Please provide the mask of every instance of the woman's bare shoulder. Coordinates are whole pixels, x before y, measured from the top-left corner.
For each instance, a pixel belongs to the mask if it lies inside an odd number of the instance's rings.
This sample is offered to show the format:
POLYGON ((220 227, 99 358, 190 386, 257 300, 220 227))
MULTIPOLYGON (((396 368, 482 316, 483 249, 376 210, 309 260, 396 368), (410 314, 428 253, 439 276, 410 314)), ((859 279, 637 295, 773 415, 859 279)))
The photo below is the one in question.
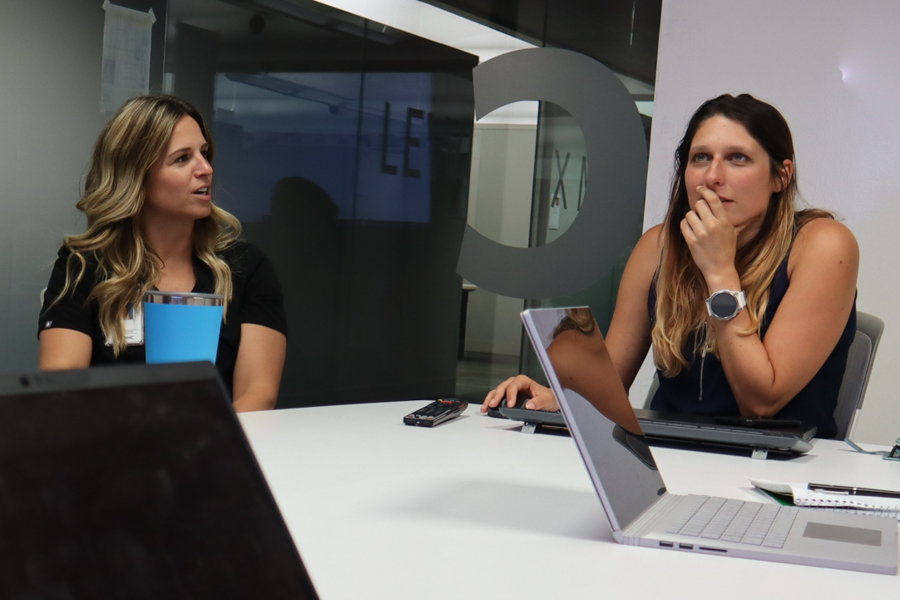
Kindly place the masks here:
POLYGON ((664 228, 663 224, 658 224, 648 229, 641 237, 640 243, 646 243, 658 246, 664 239, 664 228))
POLYGON ((793 255, 814 257, 824 252, 828 255, 838 255, 843 254, 849 257, 858 257, 858 243, 852 231, 844 224, 834 219, 822 217, 814 219, 804 225, 797 234, 792 252, 793 255))
POLYGON ((632 258, 640 259, 642 262, 649 261, 655 265, 658 260, 659 254, 664 238, 663 225, 656 225, 647 230, 638 241, 632 253, 632 258))
POLYGON ((859 247, 856 239, 852 232, 845 224, 830 218, 817 218, 805 224, 797 234, 791 253, 788 267, 789 275, 793 277, 796 268, 800 267, 805 271, 816 272, 820 269, 830 269, 829 265, 842 265, 850 267, 855 274, 859 264, 859 247))

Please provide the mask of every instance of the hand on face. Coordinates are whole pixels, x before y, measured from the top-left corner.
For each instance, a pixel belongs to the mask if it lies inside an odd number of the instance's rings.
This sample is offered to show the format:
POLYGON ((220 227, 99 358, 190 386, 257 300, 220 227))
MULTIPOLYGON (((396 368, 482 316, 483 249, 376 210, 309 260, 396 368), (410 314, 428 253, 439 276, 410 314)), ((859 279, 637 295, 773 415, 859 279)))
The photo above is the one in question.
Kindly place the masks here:
POLYGON ((695 188, 700 197, 693 205, 693 209, 686 214, 680 225, 680 229, 695 262, 702 273, 708 277, 714 273, 734 268, 738 234, 752 222, 744 223, 739 227, 733 227, 722 201, 717 194, 703 184, 695 188))
POLYGON ((698 128, 692 140, 684 175, 684 182, 691 207, 679 226, 698 267, 711 284, 722 275, 730 279, 734 274, 734 259, 737 247, 745 243, 757 234, 773 194, 789 182, 792 171, 792 161, 783 161, 781 182, 773 178, 771 160, 766 151, 742 124, 720 115, 706 119, 698 128))

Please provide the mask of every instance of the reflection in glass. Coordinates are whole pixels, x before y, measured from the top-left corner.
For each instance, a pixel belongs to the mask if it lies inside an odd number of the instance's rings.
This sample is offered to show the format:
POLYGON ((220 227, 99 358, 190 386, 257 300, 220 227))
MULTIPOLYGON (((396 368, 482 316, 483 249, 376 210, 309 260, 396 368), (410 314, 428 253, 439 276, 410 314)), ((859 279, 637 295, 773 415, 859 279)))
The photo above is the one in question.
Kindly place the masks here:
POLYGON ((244 237, 262 248, 272 260, 283 286, 289 330, 287 356, 278 407, 453 395, 462 279, 454 272, 465 222, 473 116, 471 70, 477 59, 467 54, 313 2, 259 3, 194 0, 172 4, 167 25, 166 79, 172 92, 189 100, 210 116, 217 149, 214 184, 215 200, 242 219, 244 237))
POLYGON ((584 461, 615 530, 632 521, 655 501, 665 488, 643 436, 627 395, 606 349, 605 343, 589 308, 582 307, 577 309, 534 309, 526 311, 523 316, 528 334, 562 410, 572 436, 576 439, 584 461))

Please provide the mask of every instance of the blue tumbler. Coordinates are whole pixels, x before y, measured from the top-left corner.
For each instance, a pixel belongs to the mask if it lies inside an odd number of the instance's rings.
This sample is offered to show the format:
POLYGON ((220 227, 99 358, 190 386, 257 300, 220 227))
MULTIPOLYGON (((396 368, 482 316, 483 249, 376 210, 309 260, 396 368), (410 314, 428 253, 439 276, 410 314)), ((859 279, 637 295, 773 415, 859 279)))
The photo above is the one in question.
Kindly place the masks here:
POLYGON ((147 364, 198 361, 209 361, 215 363, 224 306, 224 296, 212 294, 149 291, 145 293, 143 306, 146 360, 147 364))

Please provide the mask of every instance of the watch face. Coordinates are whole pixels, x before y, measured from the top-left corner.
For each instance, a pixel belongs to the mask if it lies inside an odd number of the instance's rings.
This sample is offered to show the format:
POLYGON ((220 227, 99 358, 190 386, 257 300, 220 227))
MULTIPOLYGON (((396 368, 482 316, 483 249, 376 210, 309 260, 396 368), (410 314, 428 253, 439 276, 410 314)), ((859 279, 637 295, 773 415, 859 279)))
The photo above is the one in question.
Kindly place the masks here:
POLYGON ((737 299, 732 295, 728 293, 716 293, 710 300, 710 308, 713 314, 719 318, 727 318, 734 315, 738 307, 737 299))

